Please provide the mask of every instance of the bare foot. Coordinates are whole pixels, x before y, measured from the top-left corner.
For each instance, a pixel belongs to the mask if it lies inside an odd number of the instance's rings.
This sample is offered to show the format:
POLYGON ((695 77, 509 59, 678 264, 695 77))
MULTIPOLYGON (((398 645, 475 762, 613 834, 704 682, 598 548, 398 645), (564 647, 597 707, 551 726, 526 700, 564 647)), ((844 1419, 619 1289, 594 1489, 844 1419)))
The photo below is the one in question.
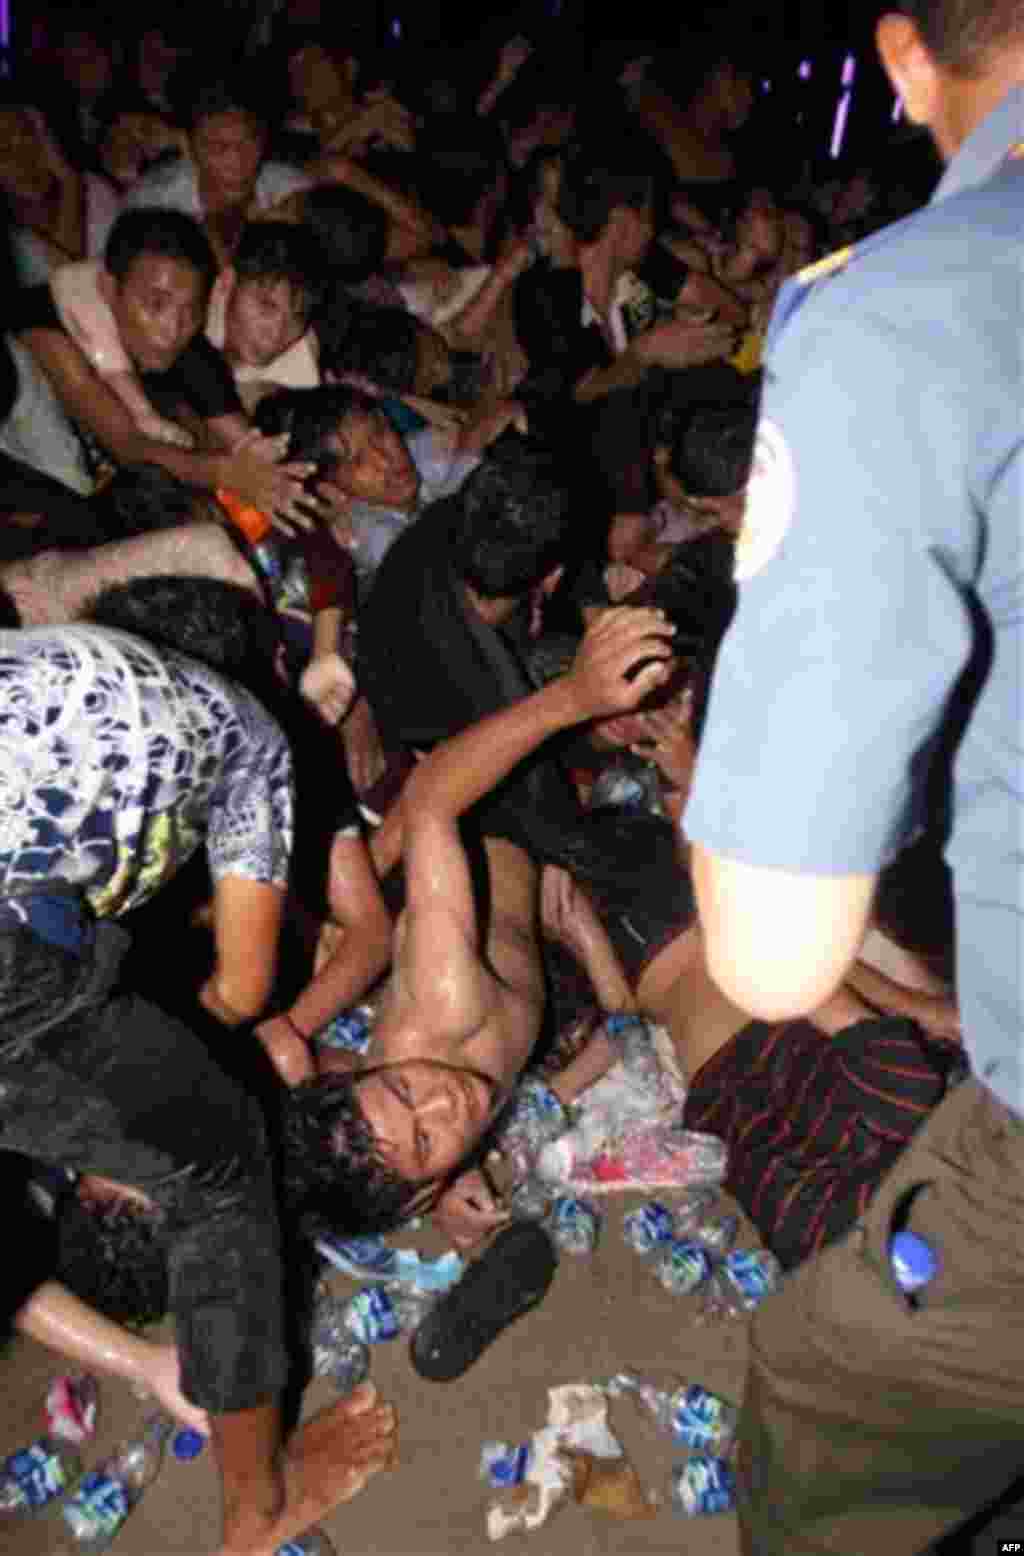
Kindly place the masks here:
POLYGON ((396 1413, 392 1407, 379 1404, 373 1383, 361 1384, 353 1393, 304 1423, 290 1440, 285 1458, 286 1505, 277 1519, 259 1537, 226 1546, 218 1556, 273 1556, 280 1545, 322 1520, 332 1509, 356 1496, 372 1475, 397 1463, 396 1413))

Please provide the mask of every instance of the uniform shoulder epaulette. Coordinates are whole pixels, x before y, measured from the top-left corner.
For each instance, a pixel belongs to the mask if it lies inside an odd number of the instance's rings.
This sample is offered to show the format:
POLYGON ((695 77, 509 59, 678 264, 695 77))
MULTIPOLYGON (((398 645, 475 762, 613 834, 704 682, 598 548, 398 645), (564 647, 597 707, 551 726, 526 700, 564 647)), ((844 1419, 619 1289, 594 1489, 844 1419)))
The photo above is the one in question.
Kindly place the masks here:
POLYGON ((854 251, 854 245, 848 245, 832 252, 804 267, 796 273, 796 280, 803 285, 808 285, 820 279, 837 273, 846 266, 854 251))

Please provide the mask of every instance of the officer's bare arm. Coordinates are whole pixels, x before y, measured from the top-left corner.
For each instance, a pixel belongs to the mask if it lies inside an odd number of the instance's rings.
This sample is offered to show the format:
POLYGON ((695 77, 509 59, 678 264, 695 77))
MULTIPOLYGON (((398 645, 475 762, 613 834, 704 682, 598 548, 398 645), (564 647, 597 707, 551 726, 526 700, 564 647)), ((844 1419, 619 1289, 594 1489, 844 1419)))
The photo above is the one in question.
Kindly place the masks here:
POLYGON ((710 974, 730 1000, 759 1019, 777 1020, 809 1014, 834 993, 856 956, 868 925, 876 876, 819 876, 758 867, 692 845, 691 864, 710 974))

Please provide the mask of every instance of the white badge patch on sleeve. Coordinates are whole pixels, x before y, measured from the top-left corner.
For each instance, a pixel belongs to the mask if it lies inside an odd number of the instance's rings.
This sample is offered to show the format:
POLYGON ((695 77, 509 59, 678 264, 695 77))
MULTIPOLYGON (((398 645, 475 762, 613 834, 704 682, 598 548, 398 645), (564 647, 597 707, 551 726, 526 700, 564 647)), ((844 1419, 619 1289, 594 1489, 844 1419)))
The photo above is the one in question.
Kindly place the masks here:
POLYGON ((762 417, 759 423, 741 530, 736 542, 734 576, 736 582, 745 582, 755 576, 777 552, 793 520, 796 502, 796 473, 792 455, 781 429, 772 421, 762 417))

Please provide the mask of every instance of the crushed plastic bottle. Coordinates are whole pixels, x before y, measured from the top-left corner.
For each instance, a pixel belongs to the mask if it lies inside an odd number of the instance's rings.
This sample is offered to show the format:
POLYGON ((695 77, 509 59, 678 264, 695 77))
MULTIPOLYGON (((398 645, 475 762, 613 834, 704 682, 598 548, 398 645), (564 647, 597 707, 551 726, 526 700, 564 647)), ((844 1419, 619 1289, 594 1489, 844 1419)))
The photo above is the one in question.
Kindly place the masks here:
POLYGON ((435 1260, 424 1259, 417 1250, 409 1248, 394 1248, 378 1237, 344 1238, 326 1232, 316 1239, 315 1246, 320 1255, 335 1268, 357 1279, 374 1279, 390 1286, 407 1286, 420 1291, 444 1292, 454 1285, 464 1272, 464 1261, 456 1251, 450 1250, 435 1260))
POLYGON ((345 1323, 352 1334, 366 1345, 372 1345, 412 1333, 437 1299, 433 1294, 391 1289, 382 1284, 371 1284, 356 1292, 345 1305, 345 1323))
POLYGON ((569 1118, 565 1108, 555 1093, 539 1079, 529 1079, 521 1084, 500 1123, 495 1145, 505 1159, 514 1180, 518 1182, 534 1173, 542 1150, 569 1130, 569 1118))
POLYGON ((129 1514, 158 1474, 163 1460, 164 1444, 174 1428, 172 1422, 160 1412, 148 1420, 140 1437, 124 1442, 95 1469, 86 1473, 63 1508, 63 1516, 79 1550, 102 1551, 113 1541, 129 1514))
POLYGON ((672 1474, 672 1506, 686 1517, 714 1515, 730 1511, 735 1506, 736 1494, 735 1478, 730 1465, 722 1458, 705 1454, 692 1454, 684 1461, 674 1464, 672 1474))
POLYGON ((687 1295, 699 1289, 710 1277, 712 1269, 712 1259, 706 1248, 700 1243, 690 1239, 672 1239, 659 1251, 655 1265, 655 1274, 665 1289, 677 1295, 687 1295))
POLYGON ((646 1255, 671 1239, 675 1233, 675 1220, 669 1207, 657 1201, 650 1201, 623 1217, 623 1237, 626 1244, 639 1254, 646 1255))
POLYGON ((689 1235, 704 1246, 717 1258, 722 1258, 730 1251, 735 1243, 739 1229, 739 1218, 734 1215, 708 1217, 698 1221, 689 1235))
POLYGON ((81 1474, 81 1460, 76 1448, 48 1433, 7 1457, 0 1467, 0 1515, 36 1512, 63 1494, 81 1474))
POLYGON ((315 1034, 314 1042, 317 1046, 364 1055, 368 1049, 375 1016, 374 1006, 363 1004, 337 1015, 315 1034))
POLYGON ((715 1270, 705 1291, 704 1312, 706 1316, 716 1318, 729 1318, 753 1311, 768 1296, 778 1289, 783 1274, 781 1266, 774 1255, 763 1249, 734 1249, 728 1253, 715 1270))
POLYGON ((616 1374, 606 1386, 606 1392, 613 1398, 630 1393, 645 1406, 661 1429, 670 1435, 675 1443, 695 1453, 708 1453, 725 1459, 734 1445, 739 1416, 738 1408, 730 1401, 712 1392, 699 1383, 682 1384, 672 1389, 661 1388, 639 1374, 628 1370, 616 1374))
POLYGON ((580 1196, 560 1195, 553 1201, 546 1225, 556 1246, 562 1251, 578 1255, 590 1255, 596 1247, 600 1230, 600 1216, 596 1206, 589 1200, 580 1196))
POLYGON ((314 1375, 329 1377, 342 1395, 348 1394, 366 1378, 370 1369, 370 1355, 366 1342, 353 1333, 349 1319, 350 1300, 334 1294, 325 1289, 318 1294, 310 1328, 310 1343, 314 1375))

